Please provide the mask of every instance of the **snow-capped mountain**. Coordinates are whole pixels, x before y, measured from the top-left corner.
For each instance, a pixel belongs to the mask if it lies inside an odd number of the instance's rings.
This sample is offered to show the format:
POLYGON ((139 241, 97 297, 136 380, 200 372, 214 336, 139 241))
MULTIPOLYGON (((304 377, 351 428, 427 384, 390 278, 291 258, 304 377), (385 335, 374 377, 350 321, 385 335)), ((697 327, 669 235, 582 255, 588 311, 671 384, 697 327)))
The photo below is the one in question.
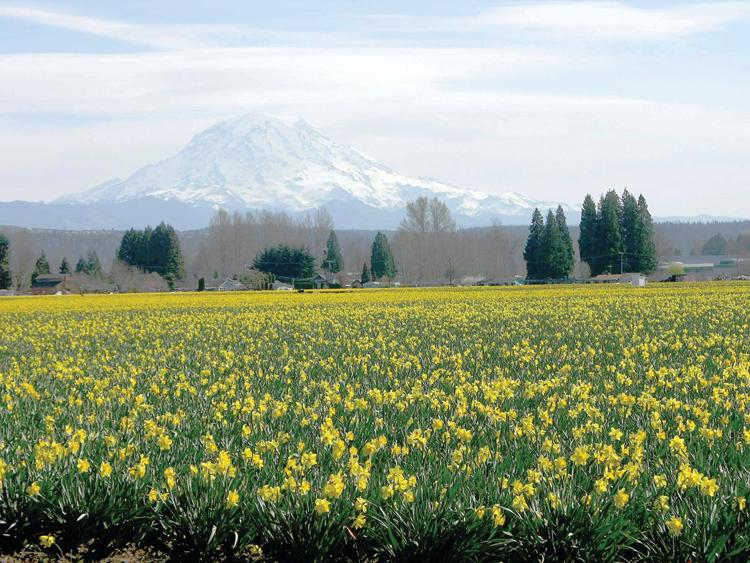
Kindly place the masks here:
MULTIPOLYGON (((558 203, 536 201, 512 192, 497 196, 460 188, 433 179, 406 177, 354 149, 339 144, 321 134, 302 119, 291 125, 269 116, 245 115, 215 125, 198 134, 176 155, 137 171, 125 180, 116 179, 81 193, 60 198, 55 204, 116 205, 143 201, 179 204, 181 208, 272 209, 295 213, 322 207, 329 208, 339 228, 395 228, 407 202, 421 195, 438 197, 446 202, 462 225, 483 225, 495 218, 507 223, 528 223, 533 207, 547 208, 556 207, 558 203)), ((575 207, 563 206, 575 222, 577 213, 575 207)))

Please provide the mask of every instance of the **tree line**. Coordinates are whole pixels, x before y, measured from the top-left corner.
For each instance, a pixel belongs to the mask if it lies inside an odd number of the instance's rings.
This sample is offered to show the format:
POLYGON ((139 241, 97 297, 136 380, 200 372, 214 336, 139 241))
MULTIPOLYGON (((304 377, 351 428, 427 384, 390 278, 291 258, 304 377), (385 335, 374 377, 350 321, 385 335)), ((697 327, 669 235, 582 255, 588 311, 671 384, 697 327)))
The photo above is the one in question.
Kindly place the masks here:
MULTIPOLYGON (((286 244, 280 244, 261 251, 253 261, 252 267, 261 272, 271 274, 285 281, 308 280, 314 276, 316 269, 316 258, 305 246, 291 247, 286 244)), ((372 243, 371 250, 370 267, 365 261, 362 272, 362 284, 384 278, 390 280, 395 277, 397 270, 387 237, 382 232, 378 232, 372 243)), ((343 258, 336 233, 333 229, 329 234, 325 250, 320 261, 321 269, 331 274, 339 273, 343 266, 343 258)))
MULTIPOLYGON (((581 261, 588 265, 592 277, 605 273, 641 272, 646 274, 654 272, 657 265, 653 223, 645 198, 641 194, 637 199, 625 188, 621 198, 613 189, 601 196, 597 206, 590 194, 583 201, 578 244, 581 261)), ((534 210, 524 253, 527 269, 527 279, 534 280, 568 278, 575 264, 575 252, 563 209, 559 205, 556 212, 549 210, 545 223, 539 210, 534 210)))
MULTIPOLYGON (((407 204, 404 217, 395 235, 378 232, 373 240, 371 233, 350 231, 340 240, 329 213, 324 209, 294 217, 282 213, 266 211, 231 214, 223 210, 218 210, 205 233, 182 232, 179 237, 172 227, 163 223, 155 228, 131 229, 122 235, 116 248, 113 269, 120 277, 133 277, 125 271, 156 273, 174 287, 178 279, 187 280, 182 248, 187 245, 192 283, 198 283, 199 278, 212 279, 247 276, 250 267, 292 278, 311 278, 319 269, 332 281, 346 270, 347 282, 357 277, 363 282, 399 278, 407 284, 453 283, 458 279, 469 283, 489 278, 510 279, 525 258, 528 279, 564 278, 571 275, 576 265, 576 253, 563 209, 550 210, 545 218, 535 209, 525 246, 519 229, 494 225, 488 228, 458 228, 446 204, 437 198, 419 197, 407 204)), ((597 207, 589 195, 584 202, 579 245, 581 258, 595 275, 602 272, 651 271, 655 265, 652 223, 645 199, 632 197, 626 190, 620 198, 614 191, 603 195, 597 207)), ((19 265, 11 277, 8 265, 8 241, 0 239, 0 285, 8 286, 26 276, 41 275, 51 269, 43 253, 36 262, 25 258, 30 265, 25 274, 19 265)), ((104 277, 98 256, 93 251, 81 258, 73 269, 76 273, 104 277)), ((63 274, 71 271, 71 264, 64 257, 59 269, 63 274)), ((722 239, 716 238, 708 246, 723 247, 722 239)), ((15 235, 21 250, 23 232, 15 235)))
POLYGON ((730 255, 745 256, 750 255, 750 234, 740 234, 735 237, 726 237, 720 233, 716 233, 702 245, 701 252, 702 255, 730 255))

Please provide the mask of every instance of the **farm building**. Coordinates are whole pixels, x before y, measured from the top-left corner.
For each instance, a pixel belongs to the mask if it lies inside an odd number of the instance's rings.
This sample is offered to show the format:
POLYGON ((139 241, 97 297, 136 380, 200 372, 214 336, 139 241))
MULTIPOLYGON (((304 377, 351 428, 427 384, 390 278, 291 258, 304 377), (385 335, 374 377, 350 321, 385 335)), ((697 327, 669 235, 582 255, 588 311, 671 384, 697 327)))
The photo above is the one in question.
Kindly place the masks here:
POLYGON ((69 293, 74 289, 69 276, 60 274, 43 274, 38 276, 32 281, 31 290, 33 295, 51 295, 65 293, 69 293))

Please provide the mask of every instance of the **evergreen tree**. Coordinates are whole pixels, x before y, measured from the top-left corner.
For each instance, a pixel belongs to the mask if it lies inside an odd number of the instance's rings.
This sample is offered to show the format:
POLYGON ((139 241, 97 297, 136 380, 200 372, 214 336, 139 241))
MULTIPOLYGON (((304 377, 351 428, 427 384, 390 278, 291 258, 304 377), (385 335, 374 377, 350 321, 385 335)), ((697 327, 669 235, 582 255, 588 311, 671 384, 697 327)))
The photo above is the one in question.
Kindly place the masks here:
POLYGON ((542 245, 545 229, 543 217, 537 207, 533 213, 529 233, 523 255, 525 261, 527 270, 527 279, 532 280, 546 277, 545 274, 542 261, 542 245))
POLYGON ((135 246, 136 264, 143 270, 147 272, 155 272, 161 275, 163 272, 156 270, 159 266, 157 257, 155 251, 153 240, 153 230, 149 224, 140 235, 135 246))
POLYGON ((602 260, 602 270, 611 273, 615 273, 620 272, 620 263, 622 256, 623 246, 622 248, 621 226, 622 208, 620 199, 618 195, 614 190, 610 190, 606 195, 601 198, 600 203, 598 217, 598 235, 602 260))
POLYGON ((370 272, 366 262, 364 262, 363 265, 361 276, 361 283, 363 284, 367 283, 371 281, 370 272))
POLYGON ((635 197, 625 188, 622 197, 622 210, 621 225, 622 253, 623 251, 622 262, 624 271, 633 272, 639 270, 638 241, 637 227, 638 221, 638 203, 635 197))
POLYGON ((343 260, 340 245, 335 231, 332 230, 329 235, 321 266, 325 270, 333 274, 340 272, 343 266, 343 260))
POLYGON ((397 270, 387 237, 382 232, 378 232, 372 244, 371 261, 371 272, 373 281, 384 277, 388 279, 394 278, 397 270))
POLYGON ((101 277, 102 273, 102 266, 99 258, 96 252, 92 250, 90 250, 87 255, 86 264, 86 273, 91 276, 101 277))
POLYGON ((649 274, 656 270, 657 265, 656 246, 654 240, 654 233, 653 222, 645 198, 641 194, 638 199, 638 219, 636 223, 636 244, 638 260, 637 266, 637 270, 645 274, 649 274))
POLYGON ((148 262, 151 270, 157 272, 169 282, 171 287, 174 281, 184 277, 184 265, 180 247, 179 240, 173 227, 162 222, 150 233, 148 241, 148 262))
POLYGON ((567 277, 569 272, 565 246, 557 220, 556 216, 550 209, 547 216, 539 254, 540 258, 540 277, 544 279, 558 279, 567 277))
POLYGON ((580 225, 579 244, 579 250, 582 261, 587 263, 590 269, 591 275, 595 276, 601 273, 600 266, 600 262, 597 258, 600 253, 600 249, 598 237, 598 223, 596 206, 592 197, 588 193, 583 202, 580 225))
POLYGON ((87 262, 83 258, 79 258, 79 259, 76 265, 75 272, 77 274, 86 273, 88 267, 87 262))
POLYGON ((721 233, 716 233, 702 246, 702 255, 713 255, 715 256, 727 254, 728 241, 721 233))
POLYGON ((8 239, 0 232, 0 290, 9 289, 11 285, 11 275, 9 267, 9 263, 10 245, 8 239))
POLYGON ((561 206, 558 206, 555 215, 562 243, 562 252, 560 260, 560 277, 567 278, 573 270, 575 263, 575 254, 572 240, 564 212, 561 206))
POLYGON ((70 274, 71 272, 71 268, 69 263, 66 257, 63 257, 62 261, 59 268, 59 273, 62 274, 70 274))
POLYGON ((299 279, 310 278, 314 275, 315 263, 315 258, 304 248, 292 248, 287 245, 278 245, 278 246, 266 249, 259 254, 255 259, 253 263, 254 268, 262 272, 273 274, 278 277, 283 278, 299 279))
POLYGON ((32 282, 36 280, 39 275, 43 275, 50 274, 50 267, 48 261, 44 252, 43 251, 36 261, 34 270, 31 277, 32 282))
POLYGON ((205 289, 205 280, 202 276, 198 281, 198 286, 197 291, 200 292, 204 291, 205 289))
POLYGON ((139 268, 146 272, 156 272, 166 280, 172 289, 175 281, 184 277, 184 264, 178 237, 173 227, 163 222, 154 229, 149 226, 141 232, 132 228, 124 234, 117 252, 118 259, 131 266, 139 268))
POLYGON ((129 265, 134 266, 142 263, 142 251, 141 251, 143 232, 131 228, 130 230, 126 231, 122 238, 120 246, 117 252, 117 258, 121 261, 129 265))

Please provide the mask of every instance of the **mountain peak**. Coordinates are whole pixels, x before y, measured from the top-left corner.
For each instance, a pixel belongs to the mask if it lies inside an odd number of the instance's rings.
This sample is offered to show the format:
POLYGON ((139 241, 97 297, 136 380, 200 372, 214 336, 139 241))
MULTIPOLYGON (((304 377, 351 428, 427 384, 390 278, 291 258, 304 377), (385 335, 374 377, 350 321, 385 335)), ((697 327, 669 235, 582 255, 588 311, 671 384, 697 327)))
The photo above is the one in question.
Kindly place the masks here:
POLYGON ((208 204, 229 209, 280 209, 292 212, 301 212, 325 206, 392 213, 400 212, 408 201, 422 195, 443 199, 454 213, 469 220, 496 217, 523 216, 524 223, 532 207, 558 205, 534 201, 513 192, 498 197, 461 188, 428 178, 413 178, 402 175, 353 149, 336 143, 323 135, 302 118, 290 125, 275 117, 256 113, 248 113, 218 123, 199 133, 176 155, 138 170, 125 180, 114 180, 58 201, 68 203, 120 203, 146 198, 153 198, 196 206, 208 204))

